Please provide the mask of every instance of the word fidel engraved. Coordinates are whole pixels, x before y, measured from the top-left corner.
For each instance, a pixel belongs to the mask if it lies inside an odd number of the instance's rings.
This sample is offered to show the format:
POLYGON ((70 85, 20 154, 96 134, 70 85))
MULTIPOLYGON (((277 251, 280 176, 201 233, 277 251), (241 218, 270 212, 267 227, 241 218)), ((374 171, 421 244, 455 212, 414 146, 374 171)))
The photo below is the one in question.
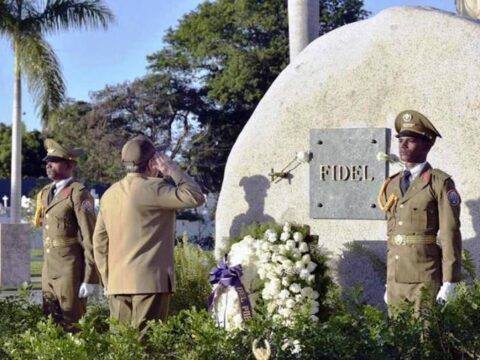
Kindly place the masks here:
POLYGON ((320 219, 385 219, 385 215, 377 206, 377 193, 388 173, 388 164, 384 161, 378 161, 376 155, 380 152, 389 153, 390 143, 390 130, 385 128, 359 128, 357 129, 311 129, 310 134, 310 146, 312 154, 312 160, 310 164, 310 217, 320 219))
POLYGON ((369 177, 368 172, 368 165, 349 165, 351 166, 343 165, 320 165, 320 172, 321 180, 325 181, 329 178, 333 181, 372 181, 375 179, 373 177, 369 177))

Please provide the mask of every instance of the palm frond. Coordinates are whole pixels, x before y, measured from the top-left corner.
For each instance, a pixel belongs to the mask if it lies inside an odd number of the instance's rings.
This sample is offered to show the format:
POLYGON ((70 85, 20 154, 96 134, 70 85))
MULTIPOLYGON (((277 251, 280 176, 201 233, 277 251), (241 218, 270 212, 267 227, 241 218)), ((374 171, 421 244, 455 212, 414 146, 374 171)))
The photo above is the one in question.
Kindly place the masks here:
POLYGON ((33 28, 40 27, 42 32, 55 32, 66 29, 77 28, 82 28, 93 29, 101 27, 106 29, 110 23, 114 20, 114 16, 110 9, 104 4, 103 0, 47 0, 44 9, 35 16, 33 14, 24 20, 24 26, 27 28, 33 28))
POLYGON ((10 34, 14 28, 16 21, 14 15, 14 11, 12 3, 4 0, 0 0, 0 36, 4 36, 10 34))
POLYGON ((16 41, 16 47, 17 55, 21 65, 22 73, 26 77, 29 90, 33 96, 36 108, 40 110, 41 121, 44 126, 47 124, 49 115, 51 111, 57 109, 63 102, 65 95, 65 84, 62 75, 60 64, 53 50, 48 42, 39 34, 35 35, 29 34, 26 36, 22 37, 16 41))

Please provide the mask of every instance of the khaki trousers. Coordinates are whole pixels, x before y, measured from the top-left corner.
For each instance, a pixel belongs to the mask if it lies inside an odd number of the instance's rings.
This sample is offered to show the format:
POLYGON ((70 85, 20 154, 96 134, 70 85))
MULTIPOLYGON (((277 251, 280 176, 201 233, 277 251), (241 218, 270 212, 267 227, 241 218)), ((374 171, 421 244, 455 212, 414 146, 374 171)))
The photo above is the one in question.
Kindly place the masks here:
POLYGON ((440 286, 441 285, 435 282, 423 283, 398 283, 391 281, 387 283, 388 310, 390 315, 394 315, 398 308, 407 303, 413 304, 414 308, 415 314, 419 315, 422 309, 422 307, 427 305, 427 303, 434 302, 440 286))
POLYGON ((47 316, 51 315, 55 323, 61 324, 66 330, 73 330, 72 325, 78 322, 85 313, 86 311, 86 299, 80 299, 78 296, 79 285, 63 279, 48 279, 42 278, 43 313, 47 316))
POLYGON ((121 323, 129 323, 134 327, 143 330, 148 320, 159 320, 163 321, 167 318, 171 294, 169 293, 154 293, 152 294, 143 294, 113 295, 109 296, 110 315, 112 319, 115 319, 121 323))

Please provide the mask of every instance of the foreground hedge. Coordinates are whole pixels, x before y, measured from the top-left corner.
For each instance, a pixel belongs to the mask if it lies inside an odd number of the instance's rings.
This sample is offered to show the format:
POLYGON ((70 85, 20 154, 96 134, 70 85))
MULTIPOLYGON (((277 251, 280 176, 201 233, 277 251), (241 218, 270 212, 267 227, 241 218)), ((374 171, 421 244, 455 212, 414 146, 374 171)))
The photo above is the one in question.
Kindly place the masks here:
POLYGON ((313 322, 299 315, 294 328, 287 328, 274 324, 260 312, 245 330, 229 333, 218 327, 210 315, 203 310, 186 310, 172 316, 164 323, 151 322, 151 330, 147 339, 142 342, 133 328, 108 323, 106 309, 98 306, 89 308, 89 312, 80 325, 80 331, 74 335, 66 333, 46 319, 41 319, 40 308, 21 297, 0 300, 0 359, 34 359, 110 359, 253 359, 252 344, 255 339, 268 341, 271 347, 271 359, 452 359, 462 354, 466 359, 480 358, 480 282, 460 287, 458 298, 444 307, 436 305, 429 309, 417 320, 407 308, 392 320, 378 309, 357 303, 353 300, 343 301, 335 294, 325 300, 333 310, 329 317, 320 322, 313 322), (291 346, 294 340, 300 340, 300 349, 291 346))

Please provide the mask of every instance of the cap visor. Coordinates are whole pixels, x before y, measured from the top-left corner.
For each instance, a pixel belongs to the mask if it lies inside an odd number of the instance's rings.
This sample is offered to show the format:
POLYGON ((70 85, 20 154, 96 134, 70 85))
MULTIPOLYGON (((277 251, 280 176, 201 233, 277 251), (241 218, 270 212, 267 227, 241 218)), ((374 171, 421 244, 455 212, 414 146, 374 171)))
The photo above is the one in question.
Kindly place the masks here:
POLYGON ((64 161, 68 160, 60 157, 55 156, 51 156, 47 155, 47 156, 43 158, 43 161, 48 162, 46 161, 54 162, 64 161))
POLYGON ((418 138, 429 139, 428 137, 422 134, 412 131, 401 131, 395 136, 396 138, 405 137, 411 137, 418 138))

